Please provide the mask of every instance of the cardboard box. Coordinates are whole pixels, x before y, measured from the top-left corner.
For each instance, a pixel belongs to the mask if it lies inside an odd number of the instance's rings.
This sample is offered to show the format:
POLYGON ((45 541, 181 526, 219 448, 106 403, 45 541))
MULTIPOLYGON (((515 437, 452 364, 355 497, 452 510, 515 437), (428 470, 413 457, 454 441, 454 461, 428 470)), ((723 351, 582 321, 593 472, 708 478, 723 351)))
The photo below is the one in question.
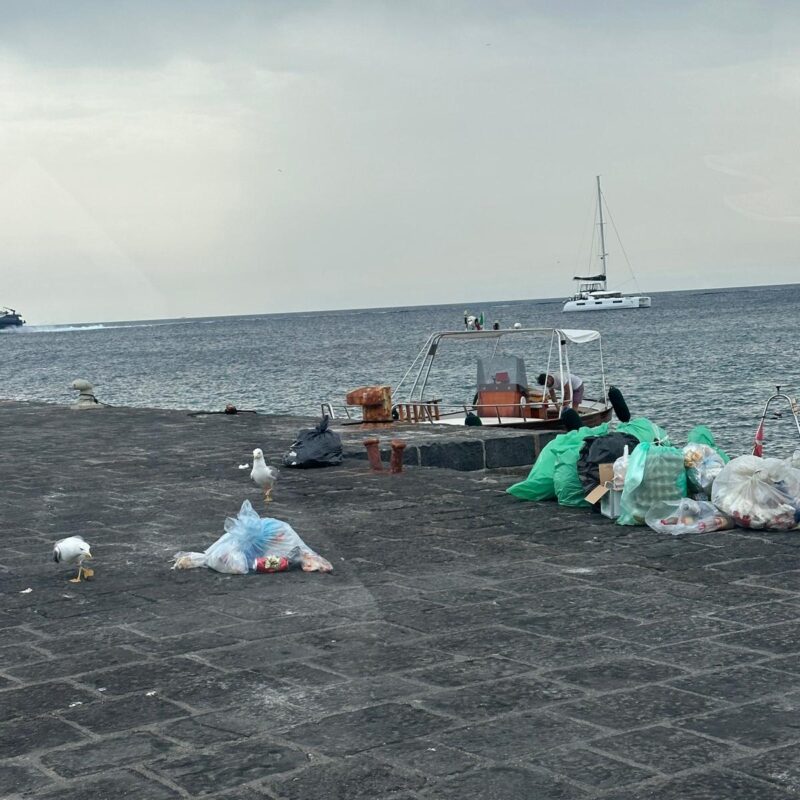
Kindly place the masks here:
POLYGON ((605 463, 599 465, 599 474, 600 484, 585 497, 586 501, 594 505, 603 498, 608 492, 612 491, 613 477, 613 463, 605 463))

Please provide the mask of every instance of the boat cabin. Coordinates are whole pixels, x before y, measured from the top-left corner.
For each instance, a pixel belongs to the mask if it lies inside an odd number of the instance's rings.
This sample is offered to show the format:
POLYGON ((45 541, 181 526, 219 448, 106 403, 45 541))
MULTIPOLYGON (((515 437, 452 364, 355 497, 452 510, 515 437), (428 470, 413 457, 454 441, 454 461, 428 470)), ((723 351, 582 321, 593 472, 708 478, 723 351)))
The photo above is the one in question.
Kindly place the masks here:
POLYGON ((491 415, 512 416, 523 417, 528 416, 527 395, 528 381, 526 375, 524 360, 520 357, 511 355, 499 355, 485 358, 478 358, 477 371, 477 390, 474 406, 474 410, 478 416, 491 415))

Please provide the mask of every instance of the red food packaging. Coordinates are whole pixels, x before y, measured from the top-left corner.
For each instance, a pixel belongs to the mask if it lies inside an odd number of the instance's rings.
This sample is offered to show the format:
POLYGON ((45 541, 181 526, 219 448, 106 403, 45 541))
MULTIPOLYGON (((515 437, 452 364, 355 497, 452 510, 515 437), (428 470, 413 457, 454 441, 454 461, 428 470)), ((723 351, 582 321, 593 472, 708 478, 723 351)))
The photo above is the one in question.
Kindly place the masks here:
POLYGON ((258 573, 273 573, 285 571, 289 570, 289 560, 285 557, 270 556, 272 557, 265 557, 257 558, 254 563, 254 571, 258 573))

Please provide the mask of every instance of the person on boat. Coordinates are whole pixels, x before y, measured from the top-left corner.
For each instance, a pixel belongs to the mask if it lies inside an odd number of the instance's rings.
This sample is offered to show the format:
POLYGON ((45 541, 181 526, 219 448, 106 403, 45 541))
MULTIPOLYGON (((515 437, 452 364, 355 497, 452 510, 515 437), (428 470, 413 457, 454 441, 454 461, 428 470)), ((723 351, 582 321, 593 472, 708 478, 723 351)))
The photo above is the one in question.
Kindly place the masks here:
MULTIPOLYGON (((584 385, 583 381, 580 377, 567 373, 565 379, 563 390, 563 405, 565 408, 571 403, 573 409, 577 411, 583 399, 584 391, 584 385)), ((551 400, 554 405, 558 404, 556 393, 562 390, 561 376, 543 373, 537 377, 537 384, 546 388, 551 400)))
POLYGON ((493 324, 493 330, 498 330, 500 329, 500 325, 499 321, 495 320, 493 324))

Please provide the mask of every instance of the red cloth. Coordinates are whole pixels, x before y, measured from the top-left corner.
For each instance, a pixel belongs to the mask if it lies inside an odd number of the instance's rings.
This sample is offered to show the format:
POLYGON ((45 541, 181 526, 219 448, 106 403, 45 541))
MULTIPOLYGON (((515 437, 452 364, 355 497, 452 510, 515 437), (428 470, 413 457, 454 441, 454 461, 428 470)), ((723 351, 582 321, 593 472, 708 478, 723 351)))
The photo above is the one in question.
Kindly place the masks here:
POLYGON ((762 420, 755 434, 752 455, 759 457, 763 457, 764 429, 764 425, 762 420))

